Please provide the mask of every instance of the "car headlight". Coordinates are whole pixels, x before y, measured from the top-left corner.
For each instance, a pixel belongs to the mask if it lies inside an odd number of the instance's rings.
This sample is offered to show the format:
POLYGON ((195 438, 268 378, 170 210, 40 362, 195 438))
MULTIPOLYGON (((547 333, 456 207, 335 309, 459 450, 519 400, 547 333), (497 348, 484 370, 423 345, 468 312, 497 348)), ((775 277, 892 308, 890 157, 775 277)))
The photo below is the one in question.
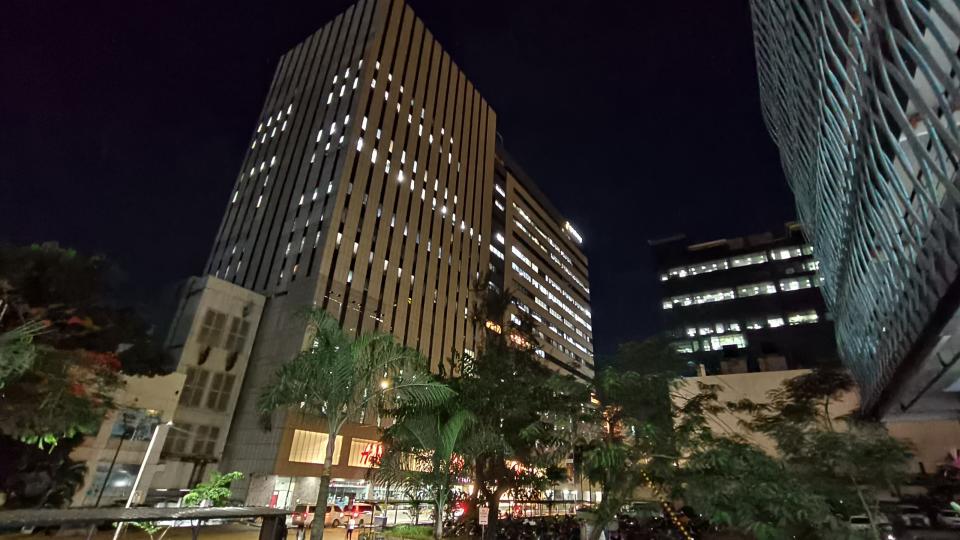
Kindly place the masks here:
POLYGON ((896 540, 896 538, 892 533, 888 533, 886 537, 886 540, 896 540))

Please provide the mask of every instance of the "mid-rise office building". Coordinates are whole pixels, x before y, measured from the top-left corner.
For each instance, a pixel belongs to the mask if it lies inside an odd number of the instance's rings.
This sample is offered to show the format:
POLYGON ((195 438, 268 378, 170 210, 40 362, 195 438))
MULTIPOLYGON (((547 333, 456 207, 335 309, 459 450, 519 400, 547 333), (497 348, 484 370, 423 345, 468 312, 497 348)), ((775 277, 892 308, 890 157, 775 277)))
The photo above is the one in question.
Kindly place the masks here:
POLYGON ((767 0, 751 2, 763 114, 780 152, 786 176, 796 198, 798 214, 820 260, 824 295, 834 316, 840 353, 861 386, 866 410, 885 415, 957 417, 960 382, 960 279, 960 192, 957 188, 957 172, 960 159, 960 4, 951 0, 894 0, 883 2, 856 0, 840 4, 809 1, 767 0))
POLYGON ((592 381, 594 373, 590 296, 586 257, 581 249, 582 237, 572 224, 557 211, 538 187, 502 147, 498 145, 494 173, 494 195, 491 275, 491 280, 511 293, 516 299, 511 316, 511 323, 520 324, 520 311, 530 317, 537 326, 537 337, 541 347, 536 352, 545 362, 548 367, 586 382, 592 381))
POLYGON ((764 233, 745 237, 690 244, 683 235, 650 242, 656 257, 662 294, 661 308, 666 329, 676 348, 695 369, 710 374, 786 370, 835 363, 837 359, 833 328, 820 291, 819 263, 797 224, 789 223, 783 235, 764 233))
MULTIPOLYGON (((391 332, 399 343, 421 351, 434 367, 449 354, 475 352, 483 330, 474 319, 474 291, 480 280, 501 268, 501 286, 525 293, 515 306, 539 317, 543 362, 560 371, 588 380, 593 366, 586 259, 580 249, 580 234, 554 210, 541 193, 507 172, 497 144, 496 114, 409 7, 399 0, 362 0, 289 51, 280 60, 263 109, 257 121, 206 268, 206 283, 219 291, 208 307, 183 308, 180 327, 194 330, 174 340, 183 350, 190 407, 202 409, 221 402, 208 397, 215 374, 203 375, 208 366, 229 358, 231 348, 199 339, 213 308, 225 321, 248 322, 250 353, 242 375, 234 379, 221 418, 233 420, 217 432, 219 468, 246 472, 249 503, 288 506, 299 500, 314 501, 328 438, 323 422, 293 414, 275 416, 272 431, 262 429, 255 401, 280 364, 296 355, 308 342, 306 323, 298 313, 312 304, 329 310, 350 333, 391 332), (214 348, 205 366, 194 359, 199 341, 214 348), (251 303, 251 310, 232 304, 218 308, 224 294, 251 303)), ((370 497, 369 457, 378 453, 379 417, 345 427, 335 442, 332 497, 370 497)), ((197 449, 198 433, 170 443, 170 452, 197 449)))

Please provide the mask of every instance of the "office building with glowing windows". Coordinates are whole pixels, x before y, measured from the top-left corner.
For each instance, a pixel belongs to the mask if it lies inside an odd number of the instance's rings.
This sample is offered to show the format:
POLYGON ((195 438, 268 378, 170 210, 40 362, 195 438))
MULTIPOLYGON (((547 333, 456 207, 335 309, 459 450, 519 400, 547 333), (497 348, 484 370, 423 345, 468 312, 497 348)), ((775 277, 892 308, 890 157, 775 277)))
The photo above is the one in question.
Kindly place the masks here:
POLYGON ((657 263, 662 298, 660 307, 666 331, 676 349, 688 363, 690 376, 697 373, 722 374, 807 368, 835 364, 837 357, 832 324, 820 291, 819 263, 797 224, 788 223, 782 236, 769 233, 691 244, 681 235, 651 242, 657 263))
MULTIPOLYGON (((213 278, 263 297, 262 315, 249 325, 256 333, 222 454, 220 468, 245 471, 251 479, 247 487, 249 502, 287 506, 297 499, 313 501, 327 438, 322 423, 291 414, 282 417, 271 432, 259 426, 255 400, 280 363, 294 356, 309 340, 298 311, 313 304, 330 311, 348 332, 392 332, 398 342, 421 351, 434 367, 453 353, 475 352, 483 328, 474 319, 474 288, 498 264, 508 283, 524 280, 515 290, 527 294, 515 307, 538 314, 543 345, 540 356, 547 365, 585 381, 592 377, 592 338, 586 262, 578 234, 537 191, 515 187, 511 180, 496 180, 502 161, 497 149, 496 113, 408 6, 398 0, 361 0, 282 56, 262 111, 256 122, 205 271, 213 278), (494 232, 494 223, 517 223, 494 232)), ((377 430, 381 420, 373 413, 361 423, 348 426, 335 442, 333 496, 370 496, 366 475, 378 447, 377 430)))
POLYGON ((960 394, 960 216, 960 193, 957 173, 960 154, 960 4, 951 0, 856 0, 840 3, 776 0, 756 0, 751 3, 763 113, 770 132, 779 149, 788 182, 795 195, 799 217, 820 261, 824 296, 835 321, 838 345, 843 359, 861 385, 864 409, 888 417, 958 417, 960 394))

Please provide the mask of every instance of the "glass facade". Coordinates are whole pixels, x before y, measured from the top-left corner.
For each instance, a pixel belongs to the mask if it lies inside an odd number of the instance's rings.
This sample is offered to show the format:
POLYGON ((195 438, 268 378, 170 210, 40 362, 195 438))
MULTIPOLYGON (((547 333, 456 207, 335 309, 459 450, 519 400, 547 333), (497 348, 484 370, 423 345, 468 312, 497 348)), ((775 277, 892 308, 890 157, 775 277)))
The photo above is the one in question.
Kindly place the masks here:
POLYGON ((960 252, 960 193, 956 185, 960 139, 957 106, 960 101, 960 57, 960 4, 953 1, 890 0, 885 2, 865 0, 831 3, 808 0, 752 0, 752 12, 762 105, 766 123, 780 152, 787 179, 796 198, 798 215, 819 257, 825 299, 834 317, 841 356, 861 384, 865 408, 872 408, 927 325, 936 306, 956 278, 960 252))

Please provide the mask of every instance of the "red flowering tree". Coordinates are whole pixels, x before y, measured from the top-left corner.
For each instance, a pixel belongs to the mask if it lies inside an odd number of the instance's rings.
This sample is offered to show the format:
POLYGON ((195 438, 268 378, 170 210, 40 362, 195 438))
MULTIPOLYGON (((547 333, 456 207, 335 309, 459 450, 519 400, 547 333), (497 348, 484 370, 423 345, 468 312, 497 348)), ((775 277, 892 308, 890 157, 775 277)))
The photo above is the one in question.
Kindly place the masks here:
POLYGON ((146 323, 130 310, 116 307, 108 286, 112 269, 101 257, 86 257, 50 243, 41 246, 19 247, 0 246, 0 364, 10 369, 0 369, 0 456, 0 492, 6 494, 4 508, 66 504, 82 475, 77 473, 77 465, 69 460, 69 451, 81 442, 83 436, 97 432, 106 412, 114 406, 112 397, 122 384, 121 373, 157 374, 170 365, 159 344, 151 340, 146 323))

